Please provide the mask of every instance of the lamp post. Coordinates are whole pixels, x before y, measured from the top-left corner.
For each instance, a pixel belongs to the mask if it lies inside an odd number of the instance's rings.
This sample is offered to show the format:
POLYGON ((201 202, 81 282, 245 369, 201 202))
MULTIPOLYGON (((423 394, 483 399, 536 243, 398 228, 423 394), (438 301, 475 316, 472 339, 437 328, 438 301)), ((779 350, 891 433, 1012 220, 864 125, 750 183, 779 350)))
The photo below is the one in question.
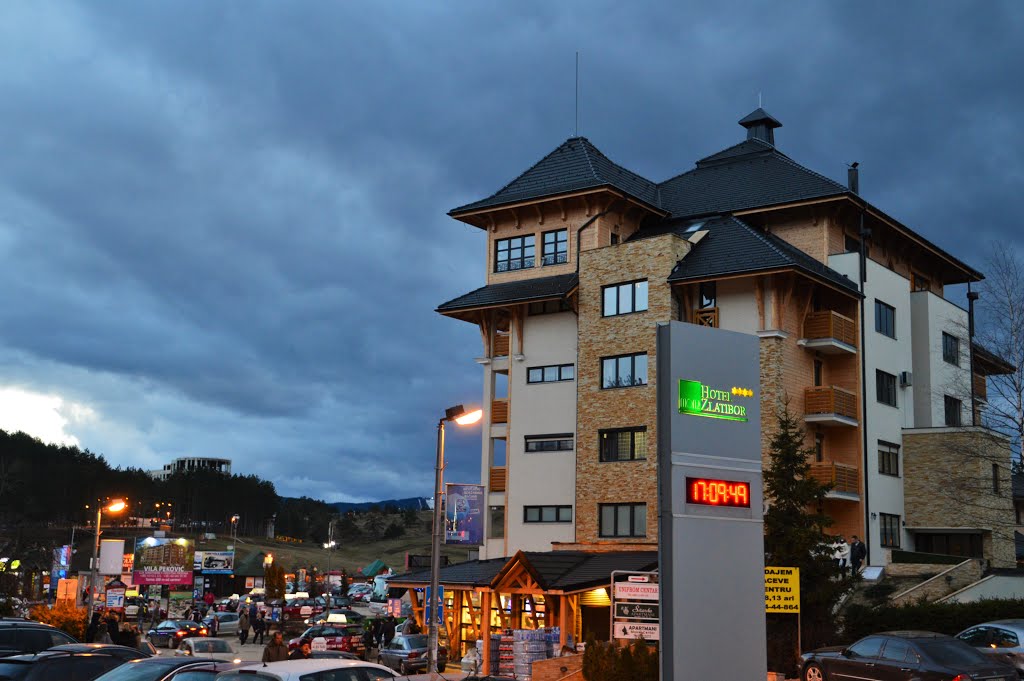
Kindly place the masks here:
POLYGON ((327 570, 325 574, 326 597, 327 609, 330 609, 331 598, 332 594, 331 589, 331 581, 330 577, 332 552, 337 543, 333 539, 333 530, 334 520, 332 517, 329 521, 328 541, 323 545, 327 552, 327 570))
POLYGON ((240 518, 239 514, 235 514, 230 519, 232 530, 232 550, 235 550, 235 545, 237 542, 237 529, 240 518))
POLYGON ((95 527, 95 538, 94 542, 90 575, 89 580, 89 602, 88 607, 87 622, 91 622, 95 606, 95 579, 98 572, 98 557, 100 544, 102 512, 105 510, 109 513, 118 513, 124 510, 127 506, 126 502, 121 499, 114 499, 105 507, 97 503, 97 509, 95 527))
POLYGON ((441 504, 444 462, 444 430, 446 421, 452 421, 461 426, 472 425, 482 418, 482 410, 466 411, 462 404, 446 409, 445 416, 439 419, 437 430, 432 542, 431 547, 431 568, 429 596, 425 610, 428 621, 428 672, 433 674, 437 666, 438 630, 438 620, 439 606, 438 601, 441 540, 443 532, 441 504))

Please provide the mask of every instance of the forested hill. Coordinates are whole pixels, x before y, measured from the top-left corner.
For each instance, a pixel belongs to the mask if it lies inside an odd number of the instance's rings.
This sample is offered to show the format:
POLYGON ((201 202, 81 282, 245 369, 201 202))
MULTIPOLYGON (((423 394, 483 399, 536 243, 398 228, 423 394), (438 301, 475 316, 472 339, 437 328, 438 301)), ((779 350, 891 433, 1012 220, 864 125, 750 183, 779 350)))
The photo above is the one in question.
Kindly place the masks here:
POLYGON ((324 541, 329 520, 337 511, 322 501, 305 498, 287 500, 277 494, 273 483, 253 475, 227 475, 211 471, 179 473, 163 481, 153 480, 143 469, 113 467, 101 456, 80 448, 46 444, 22 432, 12 433, 0 430, 0 528, 29 525, 52 527, 84 525, 93 518, 96 500, 102 498, 126 498, 131 512, 104 519, 104 524, 115 525, 129 517, 153 519, 171 514, 174 530, 186 533, 207 531, 221 533, 230 532, 230 517, 239 515, 238 535, 265 535, 268 519, 275 518, 275 533, 305 540, 324 541))

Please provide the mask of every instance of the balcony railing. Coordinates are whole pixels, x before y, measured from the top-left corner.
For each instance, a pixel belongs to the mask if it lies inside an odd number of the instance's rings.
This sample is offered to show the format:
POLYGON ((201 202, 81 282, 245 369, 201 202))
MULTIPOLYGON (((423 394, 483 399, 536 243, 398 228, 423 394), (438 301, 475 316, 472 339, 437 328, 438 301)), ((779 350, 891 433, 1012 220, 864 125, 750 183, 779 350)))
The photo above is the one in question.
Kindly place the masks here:
POLYGON ((497 333, 494 338, 493 345, 493 357, 506 357, 509 355, 510 341, 510 336, 506 333, 497 333))
POLYGON ((509 405, 507 399, 494 399, 491 404, 491 424, 507 424, 509 415, 509 405))
POLYGON ((830 421, 852 425, 856 425, 857 413, 857 398, 855 393, 835 386, 805 388, 805 406, 804 413, 807 420, 824 423, 830 421))
POLYGON ((859 469, 855 466, 833 462, 818 462, 810 464, 810 475, 816 480, 824 484, 831 484, 833 492, 859 495, 860 491, 859 482, 859 469))
POLYGON ((717 307, 714 308, 702 309, 694 312, 693 319, 693 323, 699 325, 713 327, 719 327, 719 311, 717 307))
POLYGON ((489 473, 489 484, 488 486, 489 492, 506 492, 507 476, 507 468, 503 466, 501 467, 491 467, 489 473))
POLYGON ((834 352, 844 349, 848 351, 857 347, 857 321, 833 311, 810 312, 805 318, 802 344, 806 347, 812 347, 817 350, 822 350, 824 346, 842 344, 834 352))

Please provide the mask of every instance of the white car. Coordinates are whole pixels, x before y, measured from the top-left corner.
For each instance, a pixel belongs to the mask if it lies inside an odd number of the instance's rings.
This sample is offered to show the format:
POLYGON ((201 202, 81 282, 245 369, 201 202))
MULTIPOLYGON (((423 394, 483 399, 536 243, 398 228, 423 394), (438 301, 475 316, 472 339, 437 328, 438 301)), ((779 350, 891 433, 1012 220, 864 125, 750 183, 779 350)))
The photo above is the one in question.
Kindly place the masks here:
POLYGON ((225 640, 209 637, 186 638, 182 641, 175 653, 176 656, 189 656, 197 658, 236 662, 240 661, 238 652, 225 640))
POLYGON ((217 681, 296 681, 310 679, 318 681, 379 681, 397 678, 395 672, 384 666, 357 660, 333 659, 304 659, 268 663, 258 667, 248 667, 243 670, 230 670, 217 675, 217 681))

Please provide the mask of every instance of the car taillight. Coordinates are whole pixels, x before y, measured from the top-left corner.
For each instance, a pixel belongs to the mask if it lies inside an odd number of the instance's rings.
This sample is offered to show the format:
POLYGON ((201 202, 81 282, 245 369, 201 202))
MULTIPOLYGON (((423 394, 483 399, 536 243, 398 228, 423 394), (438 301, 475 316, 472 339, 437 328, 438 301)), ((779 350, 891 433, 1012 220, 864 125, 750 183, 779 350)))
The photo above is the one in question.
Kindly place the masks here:
POLYGON ((203 628, 199 630, 199 633, 204 635, 207 634, 207 629, 203 628))
POLYGON ((966 674, 959 674, 951 681, 973 681, 971 676, 970 676, 966 674))
POLYGON ((175 634, 177 636, 184 636, 186 632, 179 630, 180 631, 176 631, 175 634))
POLYGON ((419 657, 421 653, 417 652, 414 651, 409 653, 408 658, 409 659, 415 659, 419 657))

